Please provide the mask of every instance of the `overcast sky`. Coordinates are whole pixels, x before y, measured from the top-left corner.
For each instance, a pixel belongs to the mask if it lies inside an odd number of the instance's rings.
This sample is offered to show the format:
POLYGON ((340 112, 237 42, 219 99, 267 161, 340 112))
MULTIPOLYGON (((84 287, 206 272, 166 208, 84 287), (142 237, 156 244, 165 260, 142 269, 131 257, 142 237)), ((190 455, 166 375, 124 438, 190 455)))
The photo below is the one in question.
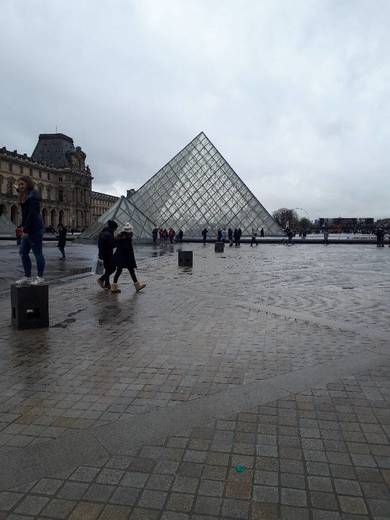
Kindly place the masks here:
POLYGON ((2 0, 0 42, 0 145, 31 155, 39 133, 64 132, 85 150, 94 177, 93 189, 123 195, 127 188, 138 188, 202 129, 267 209, 271 212, 280 207, 303 208, 313 219, 320 216, 390 216, 390 31, 390 2, 385 0, 129 0, 2 0))

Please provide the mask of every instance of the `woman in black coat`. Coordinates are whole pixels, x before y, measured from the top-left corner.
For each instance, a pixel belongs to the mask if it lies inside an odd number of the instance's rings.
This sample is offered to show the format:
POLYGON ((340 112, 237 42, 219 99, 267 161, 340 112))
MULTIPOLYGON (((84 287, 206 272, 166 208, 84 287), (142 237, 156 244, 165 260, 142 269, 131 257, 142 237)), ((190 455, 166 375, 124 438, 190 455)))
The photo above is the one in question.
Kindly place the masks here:
POLYGON ((57 246, 60 251, 62 255, 62 260, 65 260, 65 247, 67 239, 67 229, 61 224, 59 224, 57 228, 57 232, 58 242, 57 246))
POLYGON ((113 283, 111 287, 111 293, 117 293, 121 292, 118 286, 118 280, 124 268, 127 268, 134 283, 135 288, 137 292, 144 288, 147 285, 143 282, 139 282, 135 274, 135 270, 137 267, 132 242, 133 228, 129 222, 124 227, 122 232, 116 236, 116 250, 113 259, 116 266, 116 270, 113 283))

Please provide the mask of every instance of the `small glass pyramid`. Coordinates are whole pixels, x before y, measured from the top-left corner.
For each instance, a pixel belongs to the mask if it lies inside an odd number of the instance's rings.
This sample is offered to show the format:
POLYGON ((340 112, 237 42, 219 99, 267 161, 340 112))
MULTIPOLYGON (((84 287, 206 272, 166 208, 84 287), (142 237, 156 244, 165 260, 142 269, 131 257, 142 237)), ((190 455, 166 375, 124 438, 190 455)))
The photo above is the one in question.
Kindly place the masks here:
POLYGON ((95 240, 104 227, 105 227, 108 220, 114 220, 118 225, 118 232, 122 229, 127 222, 131 223, 134 229, 134 237, 139 238, 149 238, 151 237, 154 226, 153 222, 128 199, 126 197, 122 196, 112 207, 99 217, 99 219, 85 230, 79 237, 79 239, 90 240, 95 240))

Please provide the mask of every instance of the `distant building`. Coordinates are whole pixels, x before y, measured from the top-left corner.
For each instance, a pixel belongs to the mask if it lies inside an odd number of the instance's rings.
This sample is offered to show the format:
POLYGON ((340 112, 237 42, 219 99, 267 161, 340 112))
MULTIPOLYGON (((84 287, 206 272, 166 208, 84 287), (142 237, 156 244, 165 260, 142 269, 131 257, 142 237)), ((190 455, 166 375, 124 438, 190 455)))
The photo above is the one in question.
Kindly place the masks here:
POLYGON ((315 220, 315 226, 317 229, 317 231, 322 231, 326 227, 331 232, 338 233, 336 232, 353 233, 371 233, 375 226, 375 222, 374 218, 369 217, 351 218, 340 217, 332 218, 323 218, 325 217, 315 220))
POLYGON ((19 224, 21 220, 21 212, 14 186, 22 175, 27 175, 32 178, 42 198, 41 211, 46 228, 50 226, 56 227, 60 222, 70 228, 81 229, 88 227, 95 219, 95 205, 100 204, 103 197, 109 197, 104 201, 106 210, 113 196, 102 194, 92 196, 91 188, 93 179, 89 166, 85 164, 86 155, 80 146, 75 147, 72 138, 60 133, 53 134, 40 134, 38 142, 31 156, 0 148, 0 214, 3 214, 15 224, 19 224))
POLYGON ((113 206, 119 197, 111 195, 93 191, 91 191, 91 208, 92 222, 96 221, 100 216, 113 206))

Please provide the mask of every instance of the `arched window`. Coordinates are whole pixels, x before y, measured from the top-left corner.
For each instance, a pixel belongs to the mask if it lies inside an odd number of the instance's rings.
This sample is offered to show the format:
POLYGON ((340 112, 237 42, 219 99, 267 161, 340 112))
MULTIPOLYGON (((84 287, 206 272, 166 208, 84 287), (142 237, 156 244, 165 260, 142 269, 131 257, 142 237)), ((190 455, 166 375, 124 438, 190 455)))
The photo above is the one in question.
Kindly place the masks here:
POLYGON ((53 209, 50 214, 50 222, 51 226, 56 227, 57 222, 56 220, 57 214, 56 216, 56 211, 57 210, 53 209))
POLYGON ((64 211, 62 210, 60 210, 59 215, 59 224, 64 224, 64 211))
POLYGON ((15 205, 14 204, 11 208, 11 212, 10 217, 11 215, 11 221, 16 225, 18 225, 18 207, 15 205))
POLYGON ((9 177, 7 181, 7 194, 9 195, 13 195, 13 189, 14 179, 11 177, 9 177))
POLYGON ((46 208, 45 207, 42 211, 42 219, 45 226, 47 226, 47 223, 48 213, 46 208))

